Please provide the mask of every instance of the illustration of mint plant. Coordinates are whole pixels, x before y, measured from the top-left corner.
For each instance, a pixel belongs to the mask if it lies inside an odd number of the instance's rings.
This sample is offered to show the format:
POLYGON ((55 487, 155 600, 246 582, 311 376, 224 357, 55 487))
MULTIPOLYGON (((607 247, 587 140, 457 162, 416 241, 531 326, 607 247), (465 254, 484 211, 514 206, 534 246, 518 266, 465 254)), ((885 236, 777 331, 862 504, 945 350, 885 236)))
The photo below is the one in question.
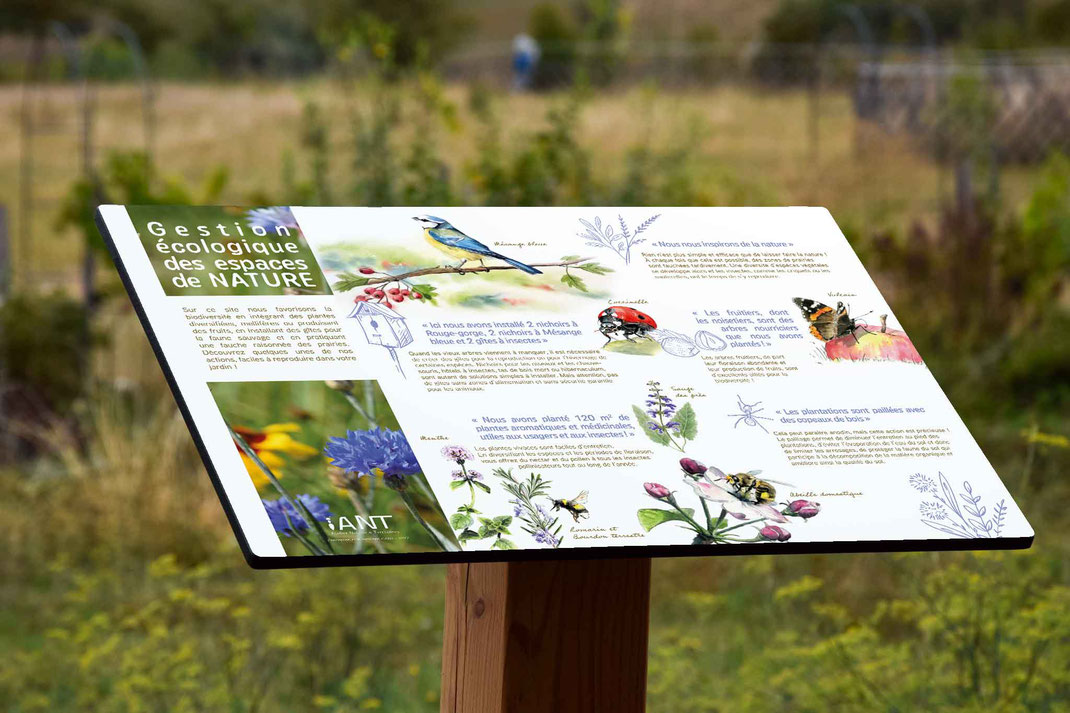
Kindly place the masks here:
POLYGON ((503 515, 489 518, 480 517, 479 522, 478 539, 494 538, 490 549, 511 550, 516 548, 515 542, 503 536, 512 534, 507 527, 512 523, 513 517, 508 515, 503 515))
POLYGON ((695 534, 691 544, 717 544, 759 542, 787 542, 792 534, 784 526, 792 518, 806 521, 818 515, 822 509, 817 502, 799 499, 778 504, 752 501, 748 496, 729 485, 724 473, 716 468, 706 466, 692 458, 683 458, 680 462, 685 484, 692 488, 703 511, 697 515, 695 509, 681 506, 674 491, 659 483, 648 482, 643 485, 648 496, 669 507, 638 509, 637 514, 640 525, 648 532, 660 525, 671 522, 680 523, 695 534))
POLYGON ((548 547, 559 547, 563 539, 558 518, 552 516, 536 499, 549 497, 549 481, 534 473, 526 480, 517 480, 509 469, 495 468, 493 474, 502 482, 502 486, 511 497, 510 503, 514 506, 512 514, 484 517, 476 505, 477 491, 491 494, 492 488, 484 482, 483 474, 467 466, 474 456, 465 447, 450 444, 442 449, 442 456, 460 467, 452 473, 451 489, 456 490, 467 487, 470 495, 469 501, 459 506, 449 520, 461 543, 492 539, 491 549, 508 550, 517 548, 510 528, 517 519, 523 528, 538 544, 548 547))
POLYGON ((687 443, 696 437, 698 431, 697 418, 693 408, 689 402, 677 407, 670 397, 661 390, 660 382, 651 380, 647 382, 649 390, 644 406, 633 405, 633 412, 643 431, 649 439, 660 445, 672 447, 683 453, 687 443))
POLYGON ((513 516, 521 521, 523 530, 532 536, 538 544, 552 548, 559 548, 563 540, 559 519, 553 516, 543 506, 536 502, 536 498, 550 498, 549 491, 550 481, 545 479, 539 474, 532 473, 527 480, 517 480, 510 469, 496 468, 492 473, 502 481, 503 487, 513 497, 511 501, 514 507, 513 516))
POLYGON ((924 473, 916 473, 910 476, 908 481, 911 487, 928 498, 920 503, 919 508, 922 523, 929 527, 954 537, 967 539, 1000 537, 1008 509, 1004 498, 993 504, 991 512, 983 503, 981 495, 975 493, 971 482, 963 480, 961 491, 956 493, 942 472, 938 472, 937 481, 924 473))
POLYGON ((622 216, 618 214, 617 222, 620 232, 611 220, 604 222, 597 216, 591 221, 579 219, 585 230, 576 234, 583 239, 588 246, 611 250, 626 263, 630 265, 631 251, 634 246, 643 243, 647 239, 638 237, 652 226, 661 214, 655 214, 650 217, 631 230, 622 216))
POLYGON ((483 482, 483 474, 466 466, 466 462, 475 459, 470 451, 459 445, 446 445, 441 451, 443 457, 460 467, 452 472, 453 479, 449 485, 453 491, 467 486, 471 497, 467 504, 462 504, 449 519, 451 526, 458 534, 458 538, 462 543, 469 540, 481 539, 486 535, 481 535, 479 531, 472 528, 480 512, 476 507, 476 489, 488 494, 492 489, 483 482))

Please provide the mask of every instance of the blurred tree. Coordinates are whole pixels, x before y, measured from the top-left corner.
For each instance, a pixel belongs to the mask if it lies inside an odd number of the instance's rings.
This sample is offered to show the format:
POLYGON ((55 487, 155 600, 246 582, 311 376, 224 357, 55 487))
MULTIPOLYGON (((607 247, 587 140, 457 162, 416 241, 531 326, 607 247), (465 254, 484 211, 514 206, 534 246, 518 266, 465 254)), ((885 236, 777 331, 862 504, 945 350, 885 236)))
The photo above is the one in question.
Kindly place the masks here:
POLYGON ((67 414, 75 400, 84 393, 88 385, 82 372, 72 367, 82 362, 82 354, 90 339, 84 305, 66 295, 58 292, 50 294, 16 294, 0 305, 0 358, 4 361, 9 382, 3 412, 9 424, 44 424, 54 417, 67 414))
MULTIPOLYGON (((845 42, 858 42, 844 12, 845 5, 853 5, 862 11, 878 44, 920 44, 923 38, 919 36, 920 29, 904 12, 902 6, 882 0, 856 0, 848 4, 841 0, 782 0, 766 20, 763 29, 764 40, 771 43, 795 43, 814 44, 835 38, 845 42)), ((924 12, 931 23, 937 41, 942 43, 964 40, 978 48, 994 48, 991 43, 1016 44, 1026 42, 1031 5, 1040 5, 1027 0, 919 0, 912 4, 924 12)), ((1066 0, 1056 0, 1056 5, 1066 0)))
POLYGON ((538 89, 544 89, 571 84, 574 75, 576 56, 575 44, 578 38, 578 32, 573 22, 559 6, 551 3, 541 3, 532 9, 529 24, 529 30, 532 37, 538 42, 541 49, 541 58, 535 69, 533 86, 538 89))
POLYGON ((1065 45, 1070 44, 1070 0, 1053 0, 1049 2, 1039 4, 1033 11, 1031 21, 1033 31, 1041 42, 1057 45, 1065 45))
POLYGON ((312 21, 318 36, 327 47, 344 48, 355 43, 372 46, 374 55, 380 59, 387 53, 395 67, 406 68, 436 62, 457 46, 470 26, 470 18, 460 11, 456 0, 408 0, 404 3, 393 0, 315 0, 311 5, 312 21), (374 50, 376 42, 388 42, 386 49, 374 50), (390 33, 382 33, 376 26, 390 27, 390 33))
POLYGON ((605 86, 611 82, 617 70, 624 53, 623 45, 630 22, 631 15, 622 8, 619 0, 581 0, 576 7, 583 39, 587 44, 583 56, 584 79, 595 86, 605 86))
POLYGON ((0 26, 8 32, 16 32, 32 34, 44 34, 47 30, 48 23, 55 20, 68 21, 83 16, 89 4, 76 0, 5 0, 0 6, 0 26))

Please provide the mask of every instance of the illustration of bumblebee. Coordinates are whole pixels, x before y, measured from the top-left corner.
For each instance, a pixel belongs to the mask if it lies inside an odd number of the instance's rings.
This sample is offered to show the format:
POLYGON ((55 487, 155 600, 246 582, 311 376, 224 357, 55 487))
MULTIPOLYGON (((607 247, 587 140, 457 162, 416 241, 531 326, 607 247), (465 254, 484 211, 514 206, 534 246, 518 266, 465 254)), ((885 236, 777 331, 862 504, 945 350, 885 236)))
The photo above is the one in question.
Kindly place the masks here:
POLYGON ((612 341, 612 334, 619 333, 629 341, 633 341, 632 336, 647 337, 649 332, 657 329, 657 324, 653 318, 646 314, 630 307, 620 306, 610 306, 598 314, 599 330, 607 339, 607 343, 612 341))
POLYGON ((581 519, 589 517, 589 511, 586 505, 589 494, 587 490, 583 490, 576 496, 572 499, 552 499, 553 510, 563 509, 573 516, 575 523, 581 519))
POLYGON ((753 470, 745 473, 726 474, 722 477, 735 491, 736 495, 739 499, 757 504, 771 504, 775 502, 776 494, 774 483, 788 487, 795 487, 790 484, 773 480, 760 479, 756 477, 762 470, 753 470))

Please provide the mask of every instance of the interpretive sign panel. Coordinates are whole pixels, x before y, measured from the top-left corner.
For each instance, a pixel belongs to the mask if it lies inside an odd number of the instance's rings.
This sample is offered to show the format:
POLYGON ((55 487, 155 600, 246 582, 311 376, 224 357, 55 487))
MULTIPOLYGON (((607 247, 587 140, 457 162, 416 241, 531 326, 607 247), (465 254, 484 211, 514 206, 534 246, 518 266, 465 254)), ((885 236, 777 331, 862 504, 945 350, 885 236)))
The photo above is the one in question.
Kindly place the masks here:
POLYGON ((827 211, 816 208, 265 208, 102 206, 98 221, 250 564, 269 567, 598 557, 1028 547, 1033 531, 916 351, 906 325, 897 320, 827 211))

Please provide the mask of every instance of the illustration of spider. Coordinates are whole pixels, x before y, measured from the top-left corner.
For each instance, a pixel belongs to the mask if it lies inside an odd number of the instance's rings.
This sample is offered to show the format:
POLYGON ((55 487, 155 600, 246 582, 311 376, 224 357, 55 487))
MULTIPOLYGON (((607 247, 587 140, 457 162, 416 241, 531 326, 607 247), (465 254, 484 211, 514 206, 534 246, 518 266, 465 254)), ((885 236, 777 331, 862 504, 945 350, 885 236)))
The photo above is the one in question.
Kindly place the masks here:
POLYGON ((764 425, 760 423, 759 419, 771 421, 775 419, 758 415, 765 408, 757 408, 762 402, 760 401, 750 404, 743 402, 741 397, 737 394, 737 403, 740 413, 728 414, 728 417, 738 417, 734 425, 736 428, 742 422, 749 426, 757 426, 767 433, 768 432, 764 425))

